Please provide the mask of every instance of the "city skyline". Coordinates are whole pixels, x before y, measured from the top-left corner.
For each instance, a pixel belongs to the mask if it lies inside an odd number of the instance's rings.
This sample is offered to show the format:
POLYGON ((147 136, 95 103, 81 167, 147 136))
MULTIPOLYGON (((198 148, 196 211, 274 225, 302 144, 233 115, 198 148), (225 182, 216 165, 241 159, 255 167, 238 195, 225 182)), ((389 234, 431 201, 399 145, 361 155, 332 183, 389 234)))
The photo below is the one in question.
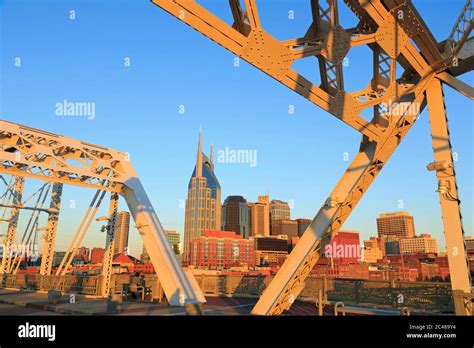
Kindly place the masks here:
MULTIPOLYGON (((373 223, 374 227, 372 233, 354 228, 347 228, 345 223, 343 230, 354 230, 360 233, 361 237, 361 247, 363 247, 363 241, 377 235, 377 220, 384 215, 391 215, 401 213, 407 213, 404 209, 400 210, 373 212, 375 217, 373 223)), ((207 163, 208 167, 212 162, 212 170, 214 170, 215 162, 210 160, 210 158, 206 156, 202 150, 202 128, 199 129, 198 148, 197 155, 195 155, 196 163, 200 160, 204 167, 207 163), (201 153, 201 158, 199 155, 201 153)), ((85 242, 80 246, 89 248, 91 250, 95 247, 100 248, 105 245, 99 244, 94 244, 91 234, 97 234, 93 237, 97 237, 98 227, 100 224, 96 223, 96 231, 92 226, 90 229, 88 234, 85 239, 85 242)), ((135 235, 132 234, 128 242, 135 245, 135 247, 129 249, 127 254, 137 257, 141 256, 142 247, 138 247, 137 241, 139 237, 134 226, 135 231, 135 235)), ((444 239, 437 236, 431 231, 422 230, 414 235, 419 236, 425 234, 429 234, 436 237, 438 248, 439 246, 439 252, 444 252, 444 239)), ((289 208, 292 215, 292 220, 301 219, 307 219, 307 216, 299 216, 293 213, 293 209, 289 208)), ((125 211, 119 212, 119 215, 125 213, 129 214, 128 209, 125 204, 125 202, 121 202, 121 207, 125 211)), ((182 231, 178 230, 176 232, 180 235, 183 246, 186 245, 184 238, 184 228, 182 231)), ((270 197, 260 195, 253 200, 247 200, 251 205, 259 202, 260 197, 270 197)), ((271 202, 275 202, 288 203, 278 199, 273 199, 268 201, 269 209, 271 202)), ((226 199, 236 195, 231 195, 221 198, 221 207, 226 199)), ((191 176, 194 177, 196 172, 196 165, 191 176)), ((188 180, 188 186, 189 188, 192 180, 188 180)), ((465 235, 466 238, 471 237, 470 233, 465 235)), ((118 243, 127 244, 122 241, 116 240, 118 243)), ((30 180, 34 183, 40 183, 36 180, 30 180)), ((271 214, 269 214, 270 221, 269 226, 271 226, 271 214)), ((185 219, 185 214, 183 217, 183 223, 185 219)), ((61 251, 64 249, 57 249, 57 251, 61 251)), ((129 232, 126 237, 130 237, 129 232)), ((213 230, 213 228, 209 228, 208 230, 213 230)), ((245 199, 245 196, 240 196, 245 199)), ((211 146, 211 152, 212 150, 212 144, 211 146)), ((415 225, 415 231, 417 229, 415 225)), ((20 221, 21 226, 22 221, 20 221)))
MULTIPOLYGON (((184 204, 190 164, 194 156, 195 136, 200 124, 206 136, 204 148, 214 143, 216 153, 225 149, 254 151, 258 154, 256 163, 221 163, 216 159, 216 171, 223 184, 222 196, 241 195, 252 201, 269 190, 272 196, 294 203, 294 217, 312 218, 355 153, 360 138, 347 127, 343 127, 300 97, 294 95, 269 79, 263 79, 244 61, 236 68, 233 56, 159 11, 148 11, 148 4, 133 4, 125 2, 114 18, 108 18, 108 5, 64 4, 32 5, 25 10, 11 2, 3 5, 10 15, 4 19, 2 62, 3 81, 0 111, 2 118, 101 144, 129 152, 165 228, 184 233, 184 204), (56 116, 56 104, 66 100, 95 102, 95 118, 56 116), (78 57, 77 52, 90 52, 88 38, 98 33, 90 22, 105 22, 114 35, 97 38, 105 47, 94 47, 93 54, 78 57), (186 87, 178 96, 170 92, 181 87, 181 79, 175 79, 175 73, 158 67, 172 64, 185 64, 196 73, 186 76, 186 87), (155 37, 152 31, 174 30, 190 44, 185 48, 165 36, 155 37), (222 91, 234 89, 236 82, 250 87, 240 91, 249 104, 243 105, 222 91), (143 150, 142 142, 151 138, 155 147, 166 150, 155 152, 154 166, 147 164, 148 153, 143 150), (127 48, 122 46, 123 39, 141 36, 144 42, 158 40, 156 47, 128 41, 127 48), (120 18, 131 15, 141 17, 141 23, 124 27, 120 18), (204 90, 198 85, 210 77, 220 82, 204 90), (19 25, 25 19, 39 28, 33 33, 19 25), (67 17, 70 6, 75 6, 78 20, 71 22, 67 17), (171 55, 162 55, 156 50, 160 46, 171 47, 171 55), (193 59, 183 58, 187 48, 197 53, 193 59), (333 141, 326 136, 334 131, 342 141, 333 141), (43 42, 42 54, 38 55, 34 42, 43 42), (47 22, 50 17, 63 18, 60 23, 47 22), (15 67, 15 57, 23 58, 21 67, 15 67), (130 67, 124 67, 124 60, 130 57, 130 67), (295 114, 289 114, 289 105, 294 106, 295 114), (204 97, 214 95, 212 104, 204 97), (63 42, 59 54, 56 42, 63 42), (291 165, 295 170, 288 170, 285 164, 291 165), (38 94, 37 85, 44 86, 38 94), (181 104, 186 112, 180 114, 181 104), (21 103, 27 97, 30 103, 21 103), (157 80, 167 80, 165 85, 157 80)), ((360 231, 364 239, 376 233, 375 217, 382 211, 408 210, 415 216, 419 233, 430 233, 437 238, 442 250, 444 243, 435 176, 424 168, 432 159, 427 114, 425 110, 419 121, 343 227, 360 231)), ((473 108, 467 100, 447 87, 445 91, 453 145, 458 157, 456 164, 465 231, 472 231, 473 202, 472 181, 472 118, 460 117, 473 108)), ((75 209, 64 203, 59 229, 58 248, 65 249, 73 233, 69 226, 77 225, 76 215, 83 214, 91 193, 80 189, 65 187, 64 202, 76 201, 75 209)), ((452 24, 442 20, 441 15, 455 18, 463 5, 462 1, 450 3, 437 2, 436 8, 425 1, 414 2, 438 40, 447 36, 452 24)), ((309 23, 309 14, 302 11, 303 4, 290 5, 297 15, 292 22, 286 17, 290 4, 276 2, 272 11, 266 11, 268 4, 262 3, 262 12, 282 26, 268 29, 278 34, 303 28, 309 23)), ((350 77, 348 88, 354 90, 367 72, 363 67, 349 64, 344 71, 350 77)), ((86 244, 102 246, 105 237, 99 231, 101 224, 94 223, 85 240, 86 244)), ((139 255, 141 247, 138 234, 133 227, 130 232, 131 253, 139 255)), ((351 52, 350 61, 356 61, 362 52, 362 47, 351 52)), ((473 81, 471 73, 460 78, 467 82, 473 81)), ((341 21, 351 20, 347 13, 341 13, 341 21)), ((301 61, 301 69, 306 70, 310 67, 301 61)))

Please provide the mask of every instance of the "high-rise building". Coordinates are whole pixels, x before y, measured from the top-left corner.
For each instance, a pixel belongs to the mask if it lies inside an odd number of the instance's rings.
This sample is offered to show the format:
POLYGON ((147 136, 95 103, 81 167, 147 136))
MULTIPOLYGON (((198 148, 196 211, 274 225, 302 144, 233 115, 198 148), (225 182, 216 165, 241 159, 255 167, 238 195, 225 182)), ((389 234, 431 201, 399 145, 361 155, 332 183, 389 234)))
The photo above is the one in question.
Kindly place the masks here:
POLYGON ((96 248, 92 248, 91 253, 91 264, 98 264, 103 262, 103 259, 105 254, 105 250, 104 248, 100 248, 94 247, 96 248))
POLYGON ((200 131, 199 136, 196 164, 192 175, 188 185, 188 197, 186 201, 185 218, 184 245, 184 261, 188 261, 189 257, 190 240, 202 236, 205 230, 221 230, 221 188, 214 171, 212 147, 209 159, 202 151, 202 140, 200 131))
POLYGON ((254 264, 253 241, 244 239, 239 235, 231 231, 214 231, 210 230, 204 232, 203 236, 198 237, 191 240, 189 265, 200 268, 220 270, 240 266, 253 267, 254 264))
POLYGON ((272 222, 276 220, 290 220, 291 217, 289 204, 280 200, 272 200, 270 203, 270 221, 272 222))
POLYGON ((262 236, 270 236, 270 213, 269 196, 258 196, 258 202, 250 204, 251 217, 250 220, 250 235, 253 236, 261 235, 262 236))
POLYGON ((421 234, 420 236, 413 238, 404 238, 400 240, 400 250, 401 254, 429 253, 437 253, 437 243, 436 239, 432 237, 428 234, 421 234))
POLYGON ((379 237, 390 236, 395 236, 401 238, 413 238, 415 235, 414 218, 407 212, 402 212, 396 212, 380 214, 377 220, 377 228, 379 237))
POLYGON ((130 213, 125 211, 121 211, 123 212, 118 212, 116 218, 115 223, 114 246, 113 250, 114 254, 125 253, 128 247, 129 232, 130 222, 130 213))
POLYGON ((244 197, 240 196, 228 196, 225 200, 222 209, 222 220, 223 230, 232 231, 246 239, 248 239, 250 234, 250 209, 249 205, 244 197))
POLYGON ((167 230, 164 231, 168 241, 172 247, 175 252, 175 254, 179 255, 181 252, 181 238, 180 234, 175 231, 167 230))
POLYGON ((312 220, 303 218, 298 218, 300 219, 296 219, 298 226, 298 236, 301 237, 310 224, 311 224, 312 220))
POLYGON ((285 219, 280 219, 278 220, 273 220, 271 223, 271 235, 274 236, 280 235, 284 235, 288 236, 289 241, 292 237, 298 237, 298 225, 297 221, 293 220, 285 219))

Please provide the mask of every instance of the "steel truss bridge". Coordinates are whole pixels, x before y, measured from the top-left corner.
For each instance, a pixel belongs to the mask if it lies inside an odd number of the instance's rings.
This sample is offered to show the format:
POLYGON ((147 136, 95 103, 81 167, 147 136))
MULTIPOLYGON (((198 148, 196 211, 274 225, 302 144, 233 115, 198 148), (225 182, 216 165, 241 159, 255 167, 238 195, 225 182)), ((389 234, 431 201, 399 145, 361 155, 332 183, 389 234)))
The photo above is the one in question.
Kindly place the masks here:
MULTIPOLYGON (((472 290, 449 133, 443 93, 443 84, 448 85, 472 100, 474 95, 472 88, 456 78, 473 69, 472 1, 468 0, 447 39, 438 43, 410 0, 310 0, 307 6, 313 17, 307 31, 297 38, 280 41, 262 28, 256 0, 228 0, 233 22, 228 24, 193 0, 151 0, 158 6, 348 125, 362 135, 359 151, 279 271, 266 288, 251 313, 261 315, 278 315, 289 309, 304 288, 306 279, 326 246, 336 234, 418 118, 423 108, 428 107, 434 159, 426 168, 436 174, 450 270, 452 291, 460 300, 454 302, 456 314, 467 315, 472 314, 472 290), (343 63, 351 47, 367 45, 373 56, 373 73, 365 89, 349 93, 344 88, 343 63), (291 68, 295 60, 317 57, 321 84, 317 85, 291 68), (340 25, 338 7, 343 2, 359 20, 355 28, 344 28, 340 25), (372 117, 369 121, 361 115, 366 109, 371 111, 372 117), (396 110, 386 105, 397 105, 396 110)), ((197 282, 190 273, 183 271, 165 237, 162 226, 130 161, 125 153, 5 121, 0 121, 0 173, 11 176, 9 181, 2 177, 7 187, 1 206, 3 210, 2 221, 8 225, 4 245, 14 245, 17 239, 18 218, 21 210, 28 209, 22 196, 25 178, 44 179, 45 183, 38 191, 36 205, 30 209, 33 213, 45 211, 48 215, 40 273, 43 277, 51 274, 63 184, 96 189, 95 195, 56 274, 64 276, 106 193, 110 193, 106 248, 100 288, 105 297, 110 291, 112 247, 119 194, 124 198, 131 212, 170 305, 188 306, 190 313, 200 313, 205 299, 197 282), (50 190, 49 208, 42 208, 50 190)), ((8 254, 3 258, 0 271, 4 278, 18 270, 19 260, 8 254)), ((21 242, 30 242, 33 228, 27 228, 21 242)))
POLYGON ((17 238, 16 234, 20 210, 27 208, 25 203, 31 199, 22 200, 25 178, 32 178, 45 181, 45 185, 33 194, 37 197, 35 207, 29 207, 33 212, 30 218, 33 223, 28 225, 20 241, 26 244, 31 243, 32 227, 38 220, 36 212, 46 211, 48 215, 47 226, 43 228, 45 232, 40 270, 40 275, 51 275, 63 185, 66 184, 96 189, 96 191, 60 265, 54 275, 65 275, 107 192, 110 192, 109 211, 105 219, 107 223, 107 236, 102 274, 103 283, 101 287, 105 297, 110 291, 110 282, 112 271, 113 246, 119 195, 123 197, 127 204, 161 282, 165 293, 171 305, 188 306, 190 313, 199 311, 200 304, 206 301, 193 276, 183 271, 164 233, 160 222, 152 206, 127 154, 114 150, 58 135, 0 120, 0 172, 11 176, 11 180, 6 182, 6 191, 3 197, 4 216, 9 209, 8 219, 3 219, 8 225, 4 244, 6 247, 0 271, 3 276, 17 271, 20 261, 11 250, 16 244, 17 238), (51 191, 49 209, 43 208, 50 187, 51 191))

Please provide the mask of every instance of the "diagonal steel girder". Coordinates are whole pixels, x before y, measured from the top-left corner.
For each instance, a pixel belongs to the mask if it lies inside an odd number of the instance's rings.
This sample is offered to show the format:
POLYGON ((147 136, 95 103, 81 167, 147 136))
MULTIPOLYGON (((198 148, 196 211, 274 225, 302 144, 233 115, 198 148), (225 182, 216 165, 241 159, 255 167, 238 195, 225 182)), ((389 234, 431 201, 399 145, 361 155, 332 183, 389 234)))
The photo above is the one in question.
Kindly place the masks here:
POLYGON ((424 104, 424 90, 426 85, 432 78, 431 76, 421 83, 416 92, 415 98, 409 102, 406 113, 400 117, 392 115, 388 118, 393 120, 387 129, 387 135, 382 143, 369 142, 366 138, 362 138, 360 150, 303 235, 283 265, 267 288, 252 311, 253 314, 264 315, 277 315, 290 308, 304 287, 304 281, 314 267, 324 248, 338 232, 342 225, 348 217, 405 136, 414 124, 424 104))

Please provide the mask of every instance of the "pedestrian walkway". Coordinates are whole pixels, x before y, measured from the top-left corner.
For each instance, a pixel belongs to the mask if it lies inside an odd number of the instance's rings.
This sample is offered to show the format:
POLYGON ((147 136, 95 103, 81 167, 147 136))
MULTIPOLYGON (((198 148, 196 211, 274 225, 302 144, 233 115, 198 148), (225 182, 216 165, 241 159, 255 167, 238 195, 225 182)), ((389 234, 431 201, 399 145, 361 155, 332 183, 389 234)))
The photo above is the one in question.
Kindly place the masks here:
MULTIPOLYGON (((107 299, 101 298, 91 297, 79 294, 63 294, 60 300, 57 304, 50 303, 48 299, 47 293, 30 291, 3 289, 0 292, 0 303, 14 305, 18 307, 33 309, 40 311, 47 311, 58 314, 77 315, 137 315, 144 316, 162 315, 167 316, 186 315, 185 307, 171 307, 164 301, 163 303, 153 302, 145 302, 134 300, 127 300, 122 303, 122 312, 118 314, 107 312, 107 299)), ((209 297, 205 306, 205 315, 243 315, 250 314, 251 309, 255 303, 255 299, 241 299, 227 298, 209 297)), ((13 312, 10 315, 17 315, 18 310, 13 312)), ((9 315, 5 310, 2 315, 9 315)))

